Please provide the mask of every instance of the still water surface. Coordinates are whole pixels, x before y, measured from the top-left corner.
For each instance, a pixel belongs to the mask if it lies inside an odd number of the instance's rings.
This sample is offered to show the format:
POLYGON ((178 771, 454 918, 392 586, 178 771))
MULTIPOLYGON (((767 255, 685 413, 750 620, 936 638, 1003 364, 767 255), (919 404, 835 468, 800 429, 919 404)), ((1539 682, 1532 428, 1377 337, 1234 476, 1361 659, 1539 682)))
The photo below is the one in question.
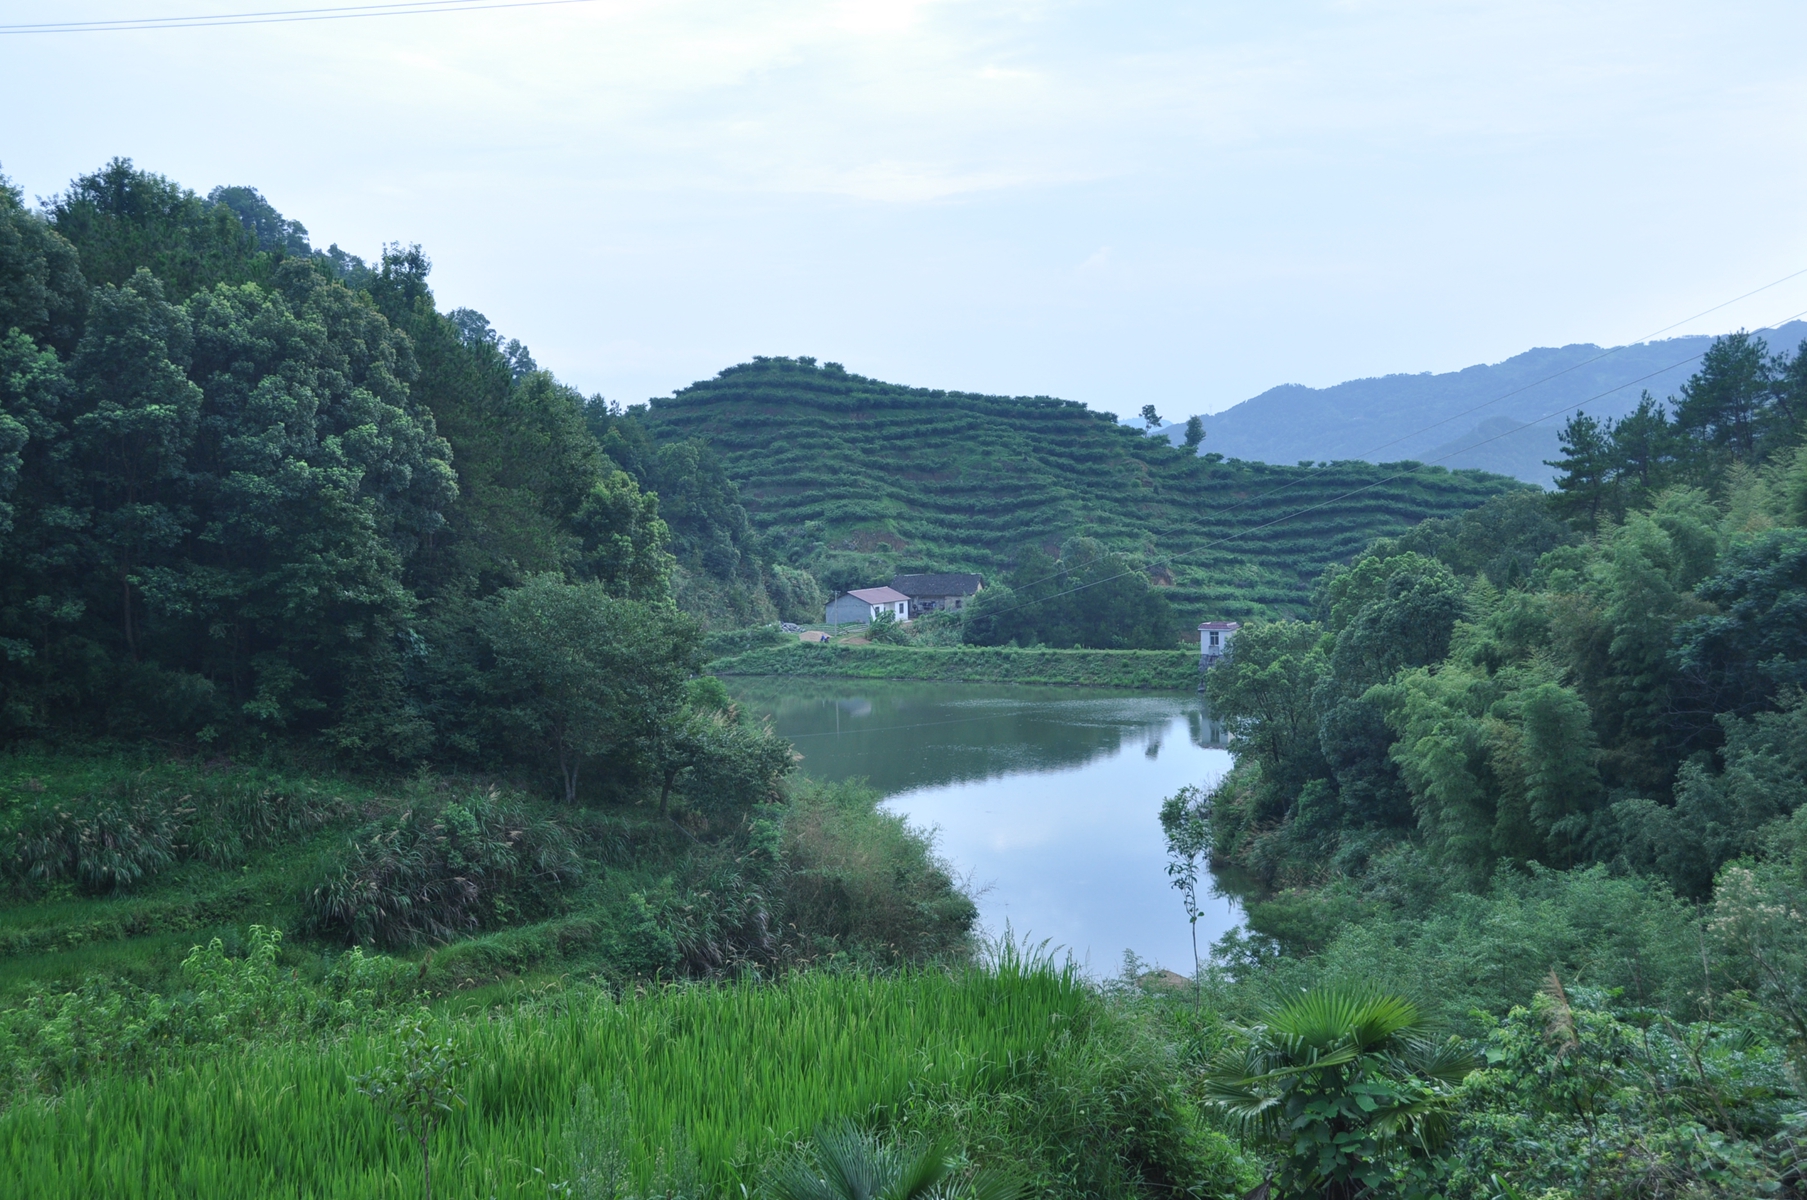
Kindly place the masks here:
MULTIPOLYGON (((1211 784, 1231 766, 1220 726, 1210 721, 1197 695, 1001 685, 738 678, 724 680, 747 712, 766 715, 804 756, 800 769, 821 780, 863 777, 915 824, 938 830, 937 849, 976 890, 983 926, 995 936, 1009 923, 1017 935, 1065 947, 1095 975, 1115 974, 1127 949, 1150 962, 1190 975, 1192 946, 1179 895, 1169 885, 1158 813, 1162 799, 1186 784, 1211 784)), ((1241 920, 1233 899, 1201 896, 1200 950, 1241 920)))

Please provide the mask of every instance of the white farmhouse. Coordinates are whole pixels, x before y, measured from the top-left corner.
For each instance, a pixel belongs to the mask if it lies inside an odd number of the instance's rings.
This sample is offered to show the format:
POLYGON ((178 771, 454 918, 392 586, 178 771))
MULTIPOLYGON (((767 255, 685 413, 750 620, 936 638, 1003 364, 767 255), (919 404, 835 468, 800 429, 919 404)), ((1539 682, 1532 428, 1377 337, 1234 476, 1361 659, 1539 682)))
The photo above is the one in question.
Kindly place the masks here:
POLYGON ((1203 622, 1198 627, 1200 637, 1201 667, 1206 668, 1214 665, 1228 653, 1231 642, 1240 624, 1236 622, 1203 622))
POLYGON ((850 624, 868 624, 882 613, 890 612, 899 622, 910 620, 910 597, 890 587, 882 586, 877 588, 855 589, 837 597, 826 606, 825 621, 829 625, 850 624))

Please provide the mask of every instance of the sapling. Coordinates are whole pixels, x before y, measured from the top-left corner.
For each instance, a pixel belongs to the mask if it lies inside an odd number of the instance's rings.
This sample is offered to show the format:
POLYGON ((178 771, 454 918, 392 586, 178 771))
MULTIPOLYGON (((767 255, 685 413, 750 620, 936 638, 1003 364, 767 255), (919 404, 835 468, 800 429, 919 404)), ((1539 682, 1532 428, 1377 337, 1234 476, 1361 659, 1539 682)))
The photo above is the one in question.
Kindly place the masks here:
POLYGON ((354 1078, 354 1085, 395 1121, 398 1128, 418 1145, 422 1158, 424 1200, 432 1198, 431 1141, 434 1131, 445 1117, 464 1108, 467 1100, 456 1088, 455 1077, 470 1064, 449 1035, 441 1037, 429 1031, 424 1013, 408 1027, 407 1032, 388 1060, 372 1071, 354 1078))
POLYGON ((1159 818, 1166 838, 1169 859, 1166 871, 1174 888, 1180 891, 1191 931, 1194 966, 1195 1007, 1202 1007, 1202 973, 1198 949, 1197 924, 1201 914, 1198 899, 1201 861, 1210 851, 1209 796, 1201 788, 1188 785, 1163 802, 1159 818))

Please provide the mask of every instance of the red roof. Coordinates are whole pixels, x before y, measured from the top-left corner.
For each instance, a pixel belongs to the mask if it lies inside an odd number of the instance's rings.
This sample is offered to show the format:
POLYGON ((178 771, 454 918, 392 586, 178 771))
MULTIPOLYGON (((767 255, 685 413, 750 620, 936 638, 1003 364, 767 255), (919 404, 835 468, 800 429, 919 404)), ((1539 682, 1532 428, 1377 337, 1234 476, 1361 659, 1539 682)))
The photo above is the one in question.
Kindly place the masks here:
POLYGON ((890 604, 910 599, 907 595, 887 586, 872 588, 851 590, 847 594, 869 604, 890 604))
POLYGON ((1203 622, 1196 627, 1202 631, 1216 630, 1221 631, 1234 631, 1240 628, 1238 622, 1203 622))

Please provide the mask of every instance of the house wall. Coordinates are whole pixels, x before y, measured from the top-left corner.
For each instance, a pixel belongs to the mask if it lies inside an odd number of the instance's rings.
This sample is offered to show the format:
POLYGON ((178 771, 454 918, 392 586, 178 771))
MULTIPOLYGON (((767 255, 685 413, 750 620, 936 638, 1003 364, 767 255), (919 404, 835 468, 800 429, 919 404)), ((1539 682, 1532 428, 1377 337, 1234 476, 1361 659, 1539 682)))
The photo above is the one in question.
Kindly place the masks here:
POLYGON ((830 624, 868 624, 872 619, 872 606, 851 596, 843 596, 835 599, 826 606, 825 621, 830 624))

